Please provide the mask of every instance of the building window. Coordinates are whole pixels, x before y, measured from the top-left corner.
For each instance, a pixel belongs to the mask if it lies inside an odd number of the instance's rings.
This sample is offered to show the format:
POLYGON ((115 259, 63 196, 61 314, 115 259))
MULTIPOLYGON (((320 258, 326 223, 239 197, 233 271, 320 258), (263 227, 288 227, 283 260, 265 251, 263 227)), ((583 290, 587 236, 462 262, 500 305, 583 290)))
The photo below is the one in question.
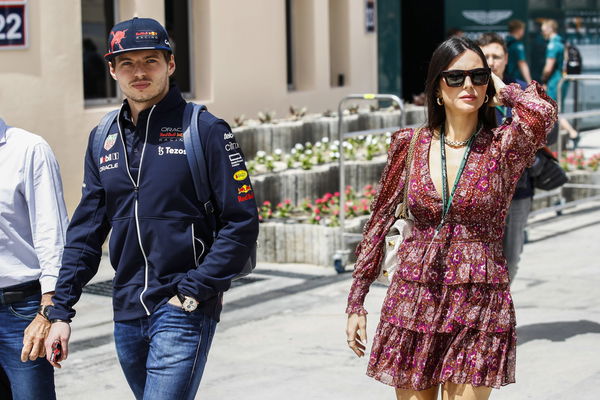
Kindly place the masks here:
POLYGON ((83 73, 84 83, 84 98, 87 105, 115 102, 117 97, 117 89, 116 84, 109 73, 107 64, 103 56, 107 47, 107 39, 116 19, 115 10, 115 0, 81 0, 82 20, 83 73))
POLYGON ((293 69, 293 58, 292 35, 292 0, 285 0, 285 12, 286 34, 286 50, 287 72, 287 82, 288 90, 294 90, 293 69))
POLYGON ((287 75, 288 90, 302 91, 314 89, 316 78, 316 69, 315 6, 313 1, 293 0, 286 0, 285 7, 287 75))
POLYGON ((332 87, 340 87, 348 85, 350 67, 349 62, 350 56, 349 37, 350 33, 349 20, 349 5, 347 0, 329 0, 329 45, 330 67, 330 83, 332 87))
POLYGON ((188 0, 181 1, 165 0, 165 27, 169 35, 171 47, 173 48, 176 64, 176 69, 172 78, 177 84, 180 90, 188 97, 193 97, 192 85, 191 50, 190 39, 192 35, 190 31, 191 26, 190 21, 190 16, 192 15, 190 1, 188 0))

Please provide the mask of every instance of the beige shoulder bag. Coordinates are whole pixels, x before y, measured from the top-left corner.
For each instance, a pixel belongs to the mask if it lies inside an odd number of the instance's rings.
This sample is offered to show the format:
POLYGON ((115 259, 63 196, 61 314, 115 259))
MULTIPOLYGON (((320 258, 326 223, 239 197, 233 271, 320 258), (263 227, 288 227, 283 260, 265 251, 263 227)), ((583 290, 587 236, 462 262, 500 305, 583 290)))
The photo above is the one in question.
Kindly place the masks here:
POLYGON ((403 200, 397 207, 395 213, 396 220, 390 229, 385 238, 384 258, 382 260, 377 281, 386 285, 389 285, 398 266, 397 255, 400 246, 405 239, 411 236, 414 223, 414 221, 408 209, 408 190, 410 175, 410 171, 414 154, 415 145, 421 130, 419 127, 414 133, 410 143, 405 170, 405 176, 403 192, 403 200))

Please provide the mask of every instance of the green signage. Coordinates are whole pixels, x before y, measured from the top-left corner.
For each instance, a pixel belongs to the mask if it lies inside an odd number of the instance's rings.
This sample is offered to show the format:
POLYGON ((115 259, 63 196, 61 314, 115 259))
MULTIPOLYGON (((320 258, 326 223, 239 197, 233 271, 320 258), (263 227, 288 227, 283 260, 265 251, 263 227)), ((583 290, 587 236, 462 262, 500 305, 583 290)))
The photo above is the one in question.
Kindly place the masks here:
POLYGON ((493 31, 503 35, 507 33, 507 23, 513 19, 518 19, 523 21, 527 21, 527 1, 518 0, 445 0, 445 27, 447 32, 452 29, 459 29, 463 31, 466 36, 472 39, 477 39, 481 33, 493 31))

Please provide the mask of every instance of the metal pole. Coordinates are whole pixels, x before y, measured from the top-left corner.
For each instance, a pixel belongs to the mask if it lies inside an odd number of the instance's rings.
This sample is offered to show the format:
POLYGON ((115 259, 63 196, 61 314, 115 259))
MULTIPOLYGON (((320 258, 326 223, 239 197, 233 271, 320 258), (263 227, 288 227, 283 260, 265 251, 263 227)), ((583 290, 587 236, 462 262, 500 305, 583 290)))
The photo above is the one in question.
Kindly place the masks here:
POLYGON ((345 205, 346 201, 345 188, 346 184, 345 175, 345 160, 343 142, 344 142, 343 121, 343 105, 346 101, 351 99, 360 100, 387 100, 399 105, 401 114, 401 121, 406 121, 404 106, 401 99, 397 95, 377 94, 352 94, 345 97, 339 102, 338 109, 338 129, 339 151, 339 172, 340 176, 339 180, 340 186, 340 211, 339 215, 340 227, 340 232, 343 245, 344 243, 345 217, 345 205))
POLYGON ((339 151, 339 172, 340 180, 340 212, 339 214, 342 244, 342 247, 344 247, 344 238, 345 216, 345 210, 344 206, 345 202, 345 192, 343 188, 345 187, 345 167, 344 160, 345 162, 343 143, 343 133, 342 129, 343 111, 342 105, 347 98, 343 98, 340 102, 338 106, 338 129, 339 151))

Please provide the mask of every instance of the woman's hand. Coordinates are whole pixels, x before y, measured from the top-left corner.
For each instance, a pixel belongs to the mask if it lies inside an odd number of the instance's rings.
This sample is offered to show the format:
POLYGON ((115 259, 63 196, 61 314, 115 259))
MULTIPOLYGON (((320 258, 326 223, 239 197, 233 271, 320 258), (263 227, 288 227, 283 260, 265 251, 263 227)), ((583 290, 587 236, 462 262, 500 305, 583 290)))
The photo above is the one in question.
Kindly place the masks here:
POLYGON ((492 72, 491 75, 492 80, 495 88, 495 94, 492 99, 488 102, 489 107, 501 106, 503 105, 499 99, 499 94, 500 90, 506 86, 502 80, 497 75, 492 72))
POLYGON ((347 327, 346 329, 347 339, 347 343, 349 347, 353 350, 358 357, 364 356, 366 347, 365 346, 367 342, 366 329, 366 315, 361 315, 354 313, 348 315, 347 327))

